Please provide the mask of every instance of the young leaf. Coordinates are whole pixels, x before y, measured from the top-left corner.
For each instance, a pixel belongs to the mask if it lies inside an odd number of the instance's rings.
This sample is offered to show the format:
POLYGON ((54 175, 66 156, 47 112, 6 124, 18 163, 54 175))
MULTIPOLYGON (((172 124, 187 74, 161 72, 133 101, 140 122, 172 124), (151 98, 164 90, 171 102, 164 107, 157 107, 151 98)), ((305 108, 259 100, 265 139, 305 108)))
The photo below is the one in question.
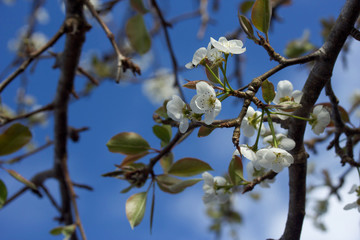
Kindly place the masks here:
POLYGON ((186 189, 186 188, 191 186, 202 180, 203 179, 194 179, 184 180, 184 181, 171 176, 164 174, 166 175, 159 175, 156 177, 156 181, 160 189, 165 192, 173 194, 179 193, 186 189))
POLYGON ((141 192, 133 195, 129 198, 127 199, 125 207, 126 209, 126 215, 132 229, 136 226, 139 225, 143 218, 145 213, 147 196, 147 192, 141 192))
POLYGON ((270 24, 272 9, 271 5, 270 0, 256 0, 253 6, 251 17, 252 22, 255 27, 266 35, 266 39, 268 39, 268 32, 270 24))
POLYGON ((154 134, 162 141, 167 144, 170 142, 172 133, 171 130, 171 126, 167 125, 159 126, 161 125, 154 125, 152 129, 153 129, 154 134))
POLYGON ((35 190, 37 189, 36 185, 32 182, 28 180, 18 173, 16 171, 8 169, 5 169, 10 175, 20 182, 31 188, 35 190))
POLYGON ((131 45, 132 46, 134 50, 140 54, 145 54, 150 49, 151 45, 151 39, 144 22, 143 16, 139 14, 137 14, 129 19, 126 25, 126 33, 131 45))
POLYGON ((274 86, 271 82, 266 79, 262 84, 261 89, 262 87, 262 94, 263 98, 266 103, 270 104, 275 97, 276 93, 275 94, 274 86))
POLYGON ((170 168, 168 172, 170 174, 177 176, 184 177, 193 176, 201 173, 207 171, 213 170, 209 164, 195 158, 184 158, 175 162, 170 168))
POLYGON ((109 172, 101 175, 101 176, 106 177, 116 177, 120 175, 124 174, 124 171, 120 170, 116 170, 116 171, 109 172))
MULTIPOLYGON (((212 73, 206 68, 205 67, 205 72, 209 81, 212 83, 217 84, 219 84, 218 80, 216 80, 216 79, 212 73)), ((210 68, 215 75, 216 76, 217 76, 219 80, 219 69, 218 65, 214 65, 216 66, 210 67, 210 68)))
POLYGON ((121 153, 127 155, 135 155, 147 152, 150 148, 150 146, 147 141, 142 138, 139 134, 132 132, 124 132, 116 135, 109 140, 106 145, 108 148, 110 152, 119 153, 121 153))
POLYGON ((168 171, 170 168, 173 162, 173 159, 174 157, 172 152, 171 152, 167 154, 160 159, 160 164, 164 172, 164 173, 168 173, 168 171))
POLYGON ((142 0, 130 0, 130 4, 132 8, 142 14, 146 14, 148 11, 145 7, 142 0))
POLYGON ((29 129, 25 126, 19 123, 16 123, 12 125, 1 134, 0 135, 0 156, 10 154, 20 149, 30 141, 32 137, 32 135, 29 129))
POLYGON ((58 235, 63 234, 65 238, 64 240, 70 239, 70 238, 74 232, 76 228, 76 224, 71 224, 73 225, 61 226, 57 227, 50 230, 50 234, 54 235, 58 235))
POLYGON ((166 108, 165 106, 167 105, 163 106, 162 106, 158 108, 155 112, 157 114, 161 117, 165 119, 169 118, 168 117, 166 108))
POLYGON ((6 186, 2 180, 0 178, 0 210, 6 201, 7 197, 7 190, 6 186))
POLYGON ((153 184, 153 190, 152 195, 151 208, 150 223, 150 234, 152 234, 153 219, 154 215, 155 201, 155 184, 153 184))
POLYGON ((243 166, 242 161, 240 157, 236 155, 234 155, 229 165, 228 173, 233 184, 237 185, 240 184, 243 179, 244 179, 243 174, 243 166))
POLYGON ((256 37, 254 35, 254 31, 252 26, 249 20, 246 16, 242 15, 239 12, 238 16, 240 25, 245 33, 247 34, 248 38, 252 39, 256 39, 256 37))
POLYGON ((149 153, 147 150, 146 152, 134 155, 129 155, 124 158, 119 167, 122 168, 123 168, 123 167, 135 162, 136 161, 149 154, 149 153))
POLYGON ((214 128, 203 126, 202 125, 199 129, 198 133, 198 137, 206 137, 206 136, 210 135, 215 128, 214 128))
POLYGON ((242 2, 240 6, 240 10, 242 14, 246 14, 251 8, 253 5, 254 1, 245 1, 243 2, 242 2))

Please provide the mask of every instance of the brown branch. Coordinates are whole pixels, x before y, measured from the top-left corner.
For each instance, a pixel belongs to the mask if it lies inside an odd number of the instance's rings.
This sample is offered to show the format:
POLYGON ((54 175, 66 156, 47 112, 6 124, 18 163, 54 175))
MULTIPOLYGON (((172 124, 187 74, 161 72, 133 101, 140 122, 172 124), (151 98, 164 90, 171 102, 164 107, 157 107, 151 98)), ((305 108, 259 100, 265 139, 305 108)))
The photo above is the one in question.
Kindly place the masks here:
POLYGON ((172 26, 165 20, 161 11, 156 1, 157 0, 151 0, 151 2, 155 9, 160 19, 161 24, 164 31, 167 47, 170 54, 171 59, 172 63, 175 80, 174 84, 178 89, 181 97, 185 102, 185 96, 182 89, 178 76, 178 66, 174 51, 172 46, 168 31, 168 27, 172 26))
POLYGON ((131 61, 130 59, 123 56, 115 40, 114 34, 113 34, 104 22, 100 17, 93 5, 91 4, 89 0, 84 0, 84 3, 94 17, 98 22, 105 32, 111 43, 116 53, 118 60, 118 70, 116 80, 117 83, 121 82, 120 81, 121 73, 121 69, 124 73, 127 69, 131 69, 131 70, 135 76, 136 74, 141 75, 141 71, 140 67, 131 61))
POLYGON ((360 31, 355 28, 353 28, 350 33, 351 36, 358 41, 360 41, 360 31))
MULTIPOLYGON (((68 107, 71 90, 73 89, 74 81, 82 49, 83 44, 85 40, 85 32, 90 29, 84 17, 83 10, 83 1, 66 0, 66 17, 65 24, 71 31, 66 35, 65 46, 62 56, 62 60, 60 66, 61 72, 54 102, 55 107, 54 116, 54 123, 55 127, 54 132, 55 137, 54 142, 54 168, 55 174, 60 186, 62 215, 61 218, 67 226, 74 223, 71 208, 73 205, 75 213, 76 223, 79 228, 82 239, 86 240, 86 237, 78 212, 74 191, 69 175, 67 163, 67 148, 68 126, 68 107)), ((72 240, 78 239, 75 232, 72 236, 72 240)))
POLYGON ((44 106, 38 109, 31 112, 20 115, 17 116, 13 118, 9 118, 5 119, 5 120, 0 126, 3 126, 11 122, 18 120, 27 118, 32 116, 41 112, 50 111, 54 109, 54 104, 52 103, 49 104, 44 106))
POLYGON ((5 161, 0 161, 0 163, 8 164, 12 164, 21 161, 23 159, 28 157, 41 151, 45 149, 53 144, 53 141, 48 141, 45 144, 35 149, 24 154, 13 158, 5 161))
MULTIPOLYGON (((317 100, 322 90, 327 82, 331 78, 334 65, 339 53, 352 29, 360 11, 360 2, 357 0, 348 0, 341 12, 327 40, 321 48, 322 53, 316 60, 302 91, 304 94, 300 103, 304 108, 297 110, 294 114, 301 117, 308 117, 312 108, 317 100)), ((307 155, 304 148, 303 138, 306 126, 306 122, 292 118, 290 121, 288 136, 296 142, 296 147, 290 152, 294 157, 294 162, 289 168, 289 204, 288 215, 285 230, 280 240, 295 240, 300 239, 303 221, 305 214, 306 186, 306 175, 307 155)))
POLYGON ((254 187, 258 184, 264 181, 265 180, 269 179, 273 179, 277 174, 277 173, 273 171, 270 171, 268 172, 262 176, 254 179, 251 183, 245 186, 242 193, 245 193, 249 191, 253 190, 254 187))
POLYGON ((81 67, 79 66, 77 69, 79 73, 80 73, 89 79, 94 85, 99 86, 99 83, 97 79, 96 79, 89 73, 81 67))
POLYGON ((62 25, 58 31, 45 45, 35 52, 30 54, 29 58, 22 63, 15 72, 14 72, 7 78, 0 83, 0 93, 4 90, 6 86, 28 67, 30 63, 45 51, 57 42, 60 37, 66 32, 64 25, 62 25))

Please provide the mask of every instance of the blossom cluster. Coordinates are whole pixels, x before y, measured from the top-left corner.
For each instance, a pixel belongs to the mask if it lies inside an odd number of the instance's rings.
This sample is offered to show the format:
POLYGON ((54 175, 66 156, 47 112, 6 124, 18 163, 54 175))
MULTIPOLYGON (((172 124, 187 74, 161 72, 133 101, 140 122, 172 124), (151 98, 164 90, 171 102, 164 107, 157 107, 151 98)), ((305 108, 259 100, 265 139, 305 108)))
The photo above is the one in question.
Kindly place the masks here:
MULTIPOLYGON (((171 100, 166 105, 168 116, 174 120, 179 122, 179 129, 181 133, 185 133, 189 126, 189 120, 190 120, 199 116, 204 115, 204 120, 205 124, 210 125, 221 110, 221 101, 217 97, 214 88, 204 81, 200 81, 196 85, 197 94, 192 99, 190 103, 190 107, 186 105, 180 97, 173 95, 171 100)), ((186 64, 186 68, 191 69, 200 65, 208 66, 208 64, 212 66, 220 64, 224 60, 223 54, 227 55, 230 54, 240 54, 246 51, 241 40, 228 40, 224 37, 220 37, 218 41, 212 38, 211 37, 207 48, 201 47, 194 53, 192 61, 186 64)))
POLYGON ((201 81, 196 84, 196 89, 197 93, 192 99, 189 108, 181 98, 174 94, 172 98, 166 105, 167 111, 168 116, 174 120, 180 122, 179 129, 181 133, 185 133, 189 126, 189 120, 196 117, 196 114, 204 114, 204 121, 208 126, 212 123, 221 110, 221 103, 216 97, 215 91, 208 83, 201 81))
MULTIPOLYGON (((244 136, 249 137, 253 137, 257 131, 256 143, 252 146, 241 144, 239 150, 234 151, 233 155, 241 155, 251 161, 247 164, 247 177, 249 181, 264 174, 267 171, 271 170, 277 173, 294 163, 294 157, 288 152, 295 148, 295 141, 284 134, 275 132, 271 117, 276 116, 283 121, 291 117, 295 117, 307 121, 311 126, 314 133, 318 135, 323 132, 330 122, 330 114, 323 105, 319 105, 314 108, 309 118, 304 118, 292 115, 296 110, 301 107, 301 99, 304 92, 297 90, 293 91, 293 86, 291 82, 287 80, 283 80, 278 83, 276 93, 272 100, 275 105, 269 105, 261 112, 249 106, 240 126, 244 136), (270 128, 270 135, 263 122, 265 113, 267 115, 270 128), (261 149, 258 145, 260 137, 263 137, 262 143, 263 147, 261 149)), ((204 47, 197 49, 193 56, 192 61, 186 64, 186 68, 191 69, 200 65, 205 66, 206 68, 216 80, 215 84, 219 84, 224 88, 224 92, 217 95, 212 84, 205 81, 198 81, 196 84, 196 93, 188 106, 178 95, 173 95, 171 100, 167 102, 166 108, 168 116, 175 121, 179 122, 179 131, 184 134, 188 129, 190 120, 200 120, 201 116, 204 116, 204 123, 208 125, 212 124, 221 110, 222 105, 220 100, 225 100, 227 92, 227 85, 231 91, 233 91, 226 79, 226 65, 229 54, 240 54, 246 51, 241 40, 228 40, 222 37, 217 41, 211 37, 207 48, 204 47), (224 78, 224 82, 220 80, 218 74, 211 69, 221 68, 224 78), (216 97, 224 94, 225 98, 221 97, 216 97), (224 61, 225 67, 222 66, 224 61)), ((230 189, 233 185, 224 178, 219 176, 215 177, 206 172, 202 175, 204 182, 203 189, 205 193, 203 198, 204 204, 215 203, 222 204, 229 200, 230 189)), ((265 187, 269 187, 268 183, 274 180, 262 181, 261 185, 265 187)))

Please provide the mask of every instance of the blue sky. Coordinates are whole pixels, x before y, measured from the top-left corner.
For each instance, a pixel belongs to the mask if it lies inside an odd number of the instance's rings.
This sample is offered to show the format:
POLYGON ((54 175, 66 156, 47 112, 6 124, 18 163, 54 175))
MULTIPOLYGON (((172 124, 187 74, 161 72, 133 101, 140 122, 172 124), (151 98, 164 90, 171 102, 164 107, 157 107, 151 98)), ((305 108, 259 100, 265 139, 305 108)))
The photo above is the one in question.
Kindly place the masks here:
MULTIPOLYGON (((104 178, 100 175, 111 170, 123 159, 121 155, 108 152, 105 144, 114 135, 120 132, 131 131, 139 133, 155 147, 159 147, 159 142, 152 133, 152 113, 158 106, 151 103, 142 93, 141 84, 117 84, 107 80, 88 97, 75 102, 70 107, 69 122, 72 127, 90 126, 90 130, 81 134, 81 140, 77 143, 69 142, 69 169, 73 181, 90 185, 95 188, 94 192, 76 189, 80 214, 88 239, 170 239, 174 240, 193 239, 212 239, 213 235, 206 230, 210 223, 205 214, 205 207, 202 201, 202 182, 178 195, 165 194, 157 188, 153 234, 149 236, 149 209, 147 209, 143 222, 132 231, 125 215, 125 201, 130 195, 144 190, 135 189, 126 194, 118 193, 129 184, 115 179, 104 178)), ((261 193, 262 199, 254 203, 248 195, 235 196, 235 204, 244 217, 244 224, 237 228, 240 239, 260 239, 280 237, 286 220, 288 196, 287 169, 277 176, 277 181, 268 189, 256 188, 255 193, 261 193)), ((59 216, 46 198, 40 199, 29 193, 27 193, 0 211, 0 231, 3 240, 52 239, 63 239, 59 237, 50 236, 48 232, 59 224, 52 218, 59 216)), ((344 1, 328 0, 303 0, 281 9, 278 13, 284 21, 274 23, 273 30, 269 35, 272 46, 281 53, 289 40, 301 37, 305 29, 310 29, 310 40, 317 45, 321 45, 321 27, 319 21, 321 17, 337 16, 344 1)), ((175 25, 169 31, 179 65, 184 65, 191 60, 195 50, 208 44, 210 36, 216 39, 231 32, 238 26, 237 13, 237 1, 229 0, 221 2, 219 11, 211 15, 216 23, 209 25, 203 40, 195 37, 200 24, 199 19, 191 19, 175 25)), ((208 137, 199 139, 194 135, 174 149, 175 160, 184 157, 195 157, 209 162, 214 169, 213 175, 220 175, 225 172, 234 149, 231 140, 232 130, 216 130, 208 137)), ((333 207, 325 218, 329 231, 325 234, 313 228, 311 221, 305 219, 303 239, 360 239, 359 214, 355 211, 343 211, 342 206, 356 200, 347 193, 353 183, 359 183, 354 171, 342 192, 344 196, 342 203, 332 198, 333 207)), ((0 69, 3 69, 14 56, 7 48, 8 40, 16 37, 17 32, 26 21, 26 15, 30 10, 30 2, 17 0, 14 6, 0 5, 0 15, 8 22, 0 27, 0 69)), ((43 60, 38 65, 34 73, 24 72, 28 79, 28 93, 36 97, 39 104, 45 105, 53 100, 59 74, 59 70, 52 70, 53 60, 43 60)), ((351 52, 348 57, 349 66, 345 71, 340 61, 336 65, 333 77, 335 88, 343 106, 348 107, 350 91, 343 85, 335 83, 345 80, 355 88, 360 88, 357 78, 360 74, 356 63, 360 52, 359 44, 354 42, 351 46, 351 52)), ((244 69, 244 81, 249 81, 274 66, 263 49, 248 40, 243 40, 247 49, 244 55, 246 62, 244 69)), ((50 148, 9 168, 13 168, 25 177, 30 178, 39 171, 50 168, 53 163, 53 149, 50 148)), ((109 42, 97 23, 91 20, 93 27, 88 34, 83 53, 111 50, 109 42)), ((51 16, 47 25, 38 25, 36 30, 43 32, 50 38, 62 23, 64 17, 56 1, 47 1, 45 6, 51 16)), ((270 79, 275 84, 280 80, 288 79, 293 82, 295 89, 300 89, 305 81, 307 72, 305 66, 294 66, 277 74, 270 79)), ((343 172, 333 152, 327 152, 317 156, 312 155, 309 160, 319 166, 318 173, 322 168, 329 167, 335 175, 343 172)), ((167 10, 166 17, 169 18, 196 8, 195 0, 163 2, 160 7, 167 10)), ((160 65, 166 68, 171 68, 170 59, 165 44, 164 35, 160 34, 155 40, 153 47, 159 54, 157 59, 160 65)), ((44 143, 46 137, 53 138, 53 122, 51 116, 47 128, 38 127, 33 130, 34 139, 39 145, 44 143)), ((20 83, 20 76, 2 94, 2 101, 8 105, 14 107, 16 90, 20 83)), ((236 117, 240 107, 229 102, 223 104, 223 110, 216 119, 236 117)), ((6 184, 10 196, 23 186, 1 171, 0 177, 6 184)), ((182 71, 180 78, 194 80, 204 79, 206 74, 200 69, 182 71)), ((119 26, 127 1, 122 1, 113 14, 113 27, 119 26)), ((58 197, 57 183, 49 179, 46 184, 53 194, 58 197)), ((62 51, 63 39, 52 48, 56 51, 62 51)), ((319 190, 312 198, 321 198, 322 194, 327 194, 326 190, 319 190)), ((86 80, 80 77, 75 80, 78 87, 84 84, 86 80)), ((191 90, 184 90, 188 100, 195 93, 191 90)), ((145 72, 142 78, 154 75, 150 70, 145 72)), ((227 230, 223 235, 223 239, 231 239, 227 230)), ((326 96, 322 95, 319 102, 326 101, 326 96)), ((307 138, 313 137, 313 133, 307 132, 307 138)), ((358 124, 359 119, 354 117, 354 125, 358 124)), ((320 180, 316 178, 309 178, 309 182, 320 180)), ((311 212, 311 204, 306 211, 311 212)))

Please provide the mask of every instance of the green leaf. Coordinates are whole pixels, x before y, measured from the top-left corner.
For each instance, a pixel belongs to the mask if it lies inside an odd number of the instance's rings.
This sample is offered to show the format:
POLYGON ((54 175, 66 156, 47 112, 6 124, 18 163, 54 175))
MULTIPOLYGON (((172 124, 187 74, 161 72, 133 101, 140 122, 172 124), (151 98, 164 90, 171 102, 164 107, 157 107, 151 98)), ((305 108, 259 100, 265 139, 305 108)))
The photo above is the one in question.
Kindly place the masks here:
POLYGON ((153 190, 152 195, 151 208, 150 223, 150 234, 152 234, 153 219, 154 215, 155 203, 155 184, 153 184, 153 190))
POLYGON ((240 8, 241 13, 245 14, 250 10, 254 3, 254 1, 245 1, 241 3, 240 8))
POLYGON ((116 135, 109 140, 106 145, 108 148, 110 152, 119 153, 121 153, 127 155, 135 155, 147 152, 150 148, 150 146, 147 141, 142 138, 139 134, 132 132, 124 132, 116 135))
POLYGON ((252 22, 255 27, 266 35, 266 39, 268 39, 268 32, 270 25, 272 10, 270 0, 256 0, 253 6, 251 17, 252 22))
POLYGON ((149 34, 146 28, 143 17, 142 15, 137 14, 129 19, 126 25, 126 33, 131 45, 134 50, 140 54, 144 54, 150 50, 151 44, 151 39, 149 34))
POLYGON ((166 119, 168 118, 167 111, 165 106, 167 105, 165 104, 166 105, 160 107, 154 112, 157 114, 161 117, 165 119, 166 119))
POLYGON ((160 159, 160 164, 164 172, 164 173, 168 173, 168 171, 173 163, 173 161, 174 157, 172 152, 171 152, 167 154, 160 159))
POLYGON ((20 182, 31 188, 35 190, 37 190, 37 189, 36 185, 32 182, 28 180, 18 173, 16 171, 8 169, 5 169, 10 175, 20 182))
POLYGON ((213 170, 209 164, 195 158, 184 158, 175 162, 170 168, 168 172, 170 174, 182 177, 186 177, 196 175, 201 173, 207 171, 213 170))
POLYGON ((274 86, 271 82, 266 79, 262 84, 261 89, 262 87, 262 94, 263 98, 266 103, 270 104, 275 97, 276 93, 275 94, 274 86))
MULTIPOLYGON (((205 67, 205 72, 209 81, 215 84, 219 84, 219 82, 210 71, 206 68, 205 67)), ((220 79, 219 76, 219 66, 217 65, 213 66, 210 66, 210 68, 215 75, 216 77, 217 75, 218 79, 220 79)))
POLYGON ((136 161, 149 154, 149 153, 147 150, 146 152, 134 155, 129 155, 124 158, 119 167, 122 168, 125 166, 126 166, 135 162, 136 161))
POLYGON ((154 134, 162 141, 167 144, 170 142, 172 135, 171 126, 167 125, 161 125, 163 126, 158 125, 154 125, 152 129, 153 129, 154 134))
POLYGON ((119 192, 123 194, 129 192, 134 186, 135 188, 135 184, 133 184, 127 187, 120 191, 122 192, 119 192))
POLYGON ((74 232, 76 228, 76 224, 71 224, 73 225, 61 226, 57 227, 50 230, 50 234, 53 235, 58 235, 62 234, 66 237, 65 238, 64 240, 70 239, 70 238, 74 232))
POLYGON ((198 133, 198 137, 205 137, 209 135, 210 135, 215 128, 203 126, 202 125, 199 129, 198 133))
POLYGON ((249 20, 246 16, 242 15, 239 12, 238 17, 240 25, 245 33, 247 34, 248 38, 252 39, 256 39, 256 37, 254 35, 254 31, 252 26, 249 20))
POLYGON ((156 177, 156 181, 160 189, 165 192, 173 194, 179 193, 186 189, 188 187, 192 186, 198 182, 202 180, 203 179, 198 179, 180 180, 180 179, 164 174, 166 175, 159 175, 156 177))
POLYGON ((140 192, 142 193, 137 193, 133 195, 129 198, 127 199, 125 207, 126 209, 126 215, 132 229, 136 226, 140 224, 144 216, 145 210, 146 208, 147 192, 140 192))
POLYGON ((234 155, 229 165, 228 172, 231 180, 233 184, 238 185, 239 185, 244 178, 243 175, 243 166, 242 161, 240 157, 236 155, 234 155))
POLYGON ((148 11, 145 7, 142 0, 130 0, 130 4, 132 8, 142 14, 146 14, 148 11))
POLYGON ((0 135, 0 156, 10 154, 17 151, 27 144, 31 139, 32 135, 29 129, 25 126, 19 123, 16 123, 12 125, 7 129, 0 135))
POLYGON ((109 172, 101 175, 101 176, 106 177, 116 177, 123 174, 125 172, 121 170, 117 170, 115 171, 109 172))
POLYGON ((5 203, 7 198, 7 190, 6 186, 2 180, 0 178, 0 210, 5 203))

